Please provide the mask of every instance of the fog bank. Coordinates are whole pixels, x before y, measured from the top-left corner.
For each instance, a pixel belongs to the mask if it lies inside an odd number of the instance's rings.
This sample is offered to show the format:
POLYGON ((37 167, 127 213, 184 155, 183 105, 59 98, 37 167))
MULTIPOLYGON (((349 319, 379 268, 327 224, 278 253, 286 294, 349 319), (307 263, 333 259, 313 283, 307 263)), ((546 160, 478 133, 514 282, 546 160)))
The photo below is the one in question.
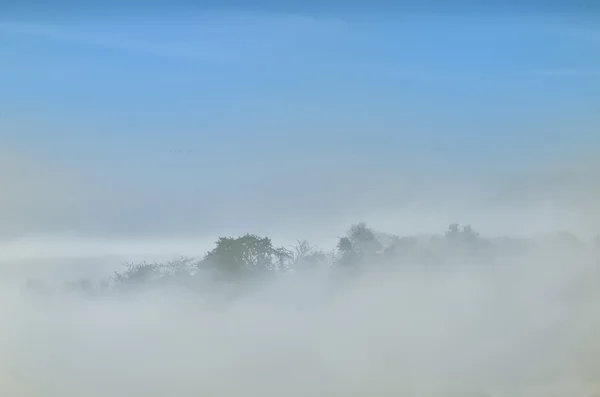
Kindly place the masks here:
POLYGON ((429 267, 405 261, 388 267, 369 262, 359 276, 342 276, 331 267, 304 273, 287 273, 225 301, 219 297, 224 290, 207 276, 194 291, 174 286, 122 294, 113 292, 92 297, 55 288, 50 295, 37 295, 19 285, 4 281, 0 310, 3 326, 0 332, 0 393, 15 396, 163 396, 167 395, 276 396, 398 395, 425 396, 592 396, 597 387, 595 380, 600 374, 598 252, 593 244, 572 245, 540 240, 518 254, 499 255, 494 260, 469 258, 429 267))

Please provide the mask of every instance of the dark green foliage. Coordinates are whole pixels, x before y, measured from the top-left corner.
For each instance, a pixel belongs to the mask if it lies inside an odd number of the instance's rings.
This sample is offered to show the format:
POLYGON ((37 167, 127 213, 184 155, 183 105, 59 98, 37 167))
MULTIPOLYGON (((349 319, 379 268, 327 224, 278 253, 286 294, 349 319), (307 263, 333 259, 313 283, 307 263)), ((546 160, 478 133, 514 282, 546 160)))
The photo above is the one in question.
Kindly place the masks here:
POLYGON ((381 253, 383 246, 376 236, 374 232, 363 223, 360 223, 352 226, 346 236, 339 238, 337 246, 340 255, 338 263, 343 266, 356 266, 369 259, 374 260, 381 253))
MULTIPOLYGON (((136 286, 163 286, 169 284, 194 288, 203 285, 200 280, 219 281, 234 281, 255 280, 285 272, 298 272, 322 270, 330 267, 349 270, 368 269, 374 266, 398 266, 451 265, 455 263, 493 263, 523 252, 529 244, 525 240, 504 238, 484 239, 469 225, 451 224, 443 235, 398 237, 374 231, 362 222, 350 227, 346 235, 339 238, 335 252, 327 253, 314 247, 304 240, 289 248, 274 246, 270 238, 249 234, 238 237, 222 237, 217 240, 215 247, 200 260, 185 257, 162 264, 150 263, 126 264, 123 272, 115 272, 109 283, 94 284, 83 279, 69 285, 69 289, 93 293, 102 292, 114 287, 127 289, 136 286)), ((575 248, 583 243, 574 236, 566 233, 558 233, 545 240, 554 245, 561 243, 575 248)), ((46 289, 42 284, 30 282, 27 289, 41 293, 46 289)), ((597 245, 599 240, 595 240, 591 246, 597 245)))
POLYGON ((123 273, 116 272, 113 276, 113 280, 115 284, 147 284, 157 280, 159 277, 159 271, 160 265, 155 263, 149 263, 143 262, 138 264, 128 263, 125 264, 126 269, 123 273))
POLYGON ((200 266, 210 268, 226 278, 236 278, 254 275, 263 274, 270 271, 278 271, 284 269, 289 261, 292 257, 292 253, 288 249, 273 246, 270 238, 266 237, 262 237, 252 234, 247 234, 238 238, 222 237, 216 242, 216 247, 207 253, 200 266))

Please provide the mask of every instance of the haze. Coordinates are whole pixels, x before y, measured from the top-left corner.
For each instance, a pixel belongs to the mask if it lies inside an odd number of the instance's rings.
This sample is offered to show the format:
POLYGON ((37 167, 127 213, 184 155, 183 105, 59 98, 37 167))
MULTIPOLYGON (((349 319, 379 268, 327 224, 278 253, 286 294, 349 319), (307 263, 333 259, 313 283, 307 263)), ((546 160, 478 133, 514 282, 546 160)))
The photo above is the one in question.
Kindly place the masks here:
POLYGON ((176 396, 549 396, 594 397, 600 389, 600 173, 599 155, 600 64, 598 15, 596 8, 513 5, 472 8, 463 4, 399 6, 294 2, 280 6, 267 2, 242 8, 208 3, 187 9, 158 2, 145 6, 126 2, 110 8, 57 2, 55 9, 9 8, 0 17, 0 392, 15 397, 176 396))

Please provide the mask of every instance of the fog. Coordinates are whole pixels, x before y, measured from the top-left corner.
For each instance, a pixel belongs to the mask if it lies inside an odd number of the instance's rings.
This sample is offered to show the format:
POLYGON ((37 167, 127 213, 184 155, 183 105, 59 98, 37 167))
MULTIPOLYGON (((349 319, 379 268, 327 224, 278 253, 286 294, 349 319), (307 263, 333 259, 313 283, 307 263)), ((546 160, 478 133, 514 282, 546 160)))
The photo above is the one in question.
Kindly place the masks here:
POLYGON ((390 9, 339 4, 246 5, 246 11, 214 4, 207 7, 148 7, 123 1, 123 7, 59 7, 3 11, 0 107, 0 396, 31 397, 243 396, 596 397, 600 391, 600 166, 598 152, 597 22, 591 6, 584 15, 579 7, 477 7, 455 3, 390 9))
POLYGON ((484 174, 472 179, 430 175, 418 184, 384 184, 388 174, 374 175, 365 194, 352 197, 352 172, 336 179, 341 189, 325 189, 328 173, 307 173, 305 181, 316 178, 308 188, 323 193, 323 203, 295 191, 271 198, 272 189, 253 196, 252 200, 267 200, 260 208, 231 199, 226 205, 237 205, 241 221, 225 217, 218 228, 208 221, 197 235, 184 228, 198 219, 184 217, 202 209, 202 201, 191 207, 168 201, 147 201, 134 190, 148 185, 133 183, 118 196, 104 202, 110 191, 107 181, 90 184, 91 176, 20 159, 21 167, 4 168, 3 182, 20 188, 3 197, 2 283, 0 306, 0 394, 19 397, 46 396, 300 396, 376 395, 385 396, 593 396, 600 385, 600 329, 599 248, 592 238, 597 231, 598 188, 589 164, 566 172, 566 166, 546 167, 540 172, 513 169, 500 178, 484 174), (339 272, 340 254, 331 264, 306 271, 283 271, 260 282, 221 283, 202 271, 189 276, 193 283, 145 284, 124 291, 112 287, 92 295, 64 287, 78 280, 105 281, 126 262, 165 262, 183 255, 201 259, 220 236, 239 236, 248 232, 271 236, 274 245, 287 247, 304 237, 326 252, 333 250, 349 224, 364 220, 376 231, 406 236, 440 235, 454 221, 470 223, 495 250, 489 255, 475 250, 459 255, 435 243, 427 243, 433 260, 423 264, 418 255, 368 256, 353 273, 339 272), (153 218, 154 209, 175 207, 169 214, 182 223, 183 232, 164 223, 168 216, 153 218), (137 223, 143 216, 152 232, 140 236, 119 226, 137 223), (348 199, 349 204, 331 215, 330 206, 348 199), (127 210, 133 200, 140 206, 132 216, 127 210), (515 250, 506 238, 514 238, 523 248, 515 250), (29 287, 32 280, 44 286, 42 291, 29 287), (562 230, 574 232, 577 236, 553 234, 562 230), (163 225, 170 233, 153 233, 163 225), (288 216, 279 216, 285 202, 288 216))
MULTIPOLYGON (((333 217, 327 217, 327 199, 321 207, 300 206, 303 197, 294 198, 300 214, 316 213, 278 221, 278 215, 259 212, 264 222, 252 222, 252 208, 246 210, 245 221, 231 227, 211 228, 196 236, 125 236, 116 232, 121 217, 112 217, 114 229, 106 228, 97 236, 91 235, 95 218, 84 218, 85 225, 67 224, 74 233, 52 232, 48 225, 36 229, 36 218, 26 211, 33 208, 59 219, 61 207, 40 207, 41 200, 59 189, 46 178, 47 185, 22 179, 44 193, 23 202, 27 188, 5 197, 3 212, 9 215, 4 231, 20 230, 23 234, 2 240, 0 318, 0 394, 19 397, 42 396, 281 396, 401 395, 412 396, 549 396, 592 397, 600 385, 600 303, 599 245, 592 239, 597 222, 597 187, 583 167, 568 174, 549 168, 544 178, 532 171, 506 174, 507 178, 489 183, 486 178, 439 183, 441 178, 430 178, 431 183, 395 206, 386 195, 362 196, 363 209, 351 207, 333 217), (181 283, 138 286, 125 292, 113 287, 93 295, 67 289, 65 285, 81 279, 106 280, 126 262, 165 262, 183 255, 200 259, 212 248, 219 235, 234 236, 253 231, 272 237, 274 244, 289 247, 297 238, 307 238, 326 253, 333 249, 346 226, 364 219, 373 230, 405 236, 439 235, 455 219, 471 223, 494 248, 493 254, 479 254, 477 250, 459 255, 431 242, 430 253, 435 260, 426 264, 410 254, 383 258, 378 254, 364 260, 358 272, 340 273, 338 261, 306 271, 285 271, 259 282, 223 283, 203 272, 192 274, 193 288, 181 283), (42 292, 27 286, 31 279, 45 286, 42 292), (514 238, 522 248, 513 249, 507 238, 514 238), (554 234, 565 229, 578 235, 554 234)), ((112 200, 95 216, 109 226, 109 213, 120 203, 112 200)), ((152 217, 150 205, 127 222, 143 215, 152 217)), ((83 207, 86 195, 70 197, 83 207)), ((101 199, 87 204, 102 207, 101 199)), ((182 207, 178 216, 193 209, 182 207)))
MULTIPOLYGON (((45 279, 52 292, 41 295, 24 287, 24 277, 6 277, 3 281, 0 304, 0 393, 12 396, 164 396, 168 395, 273 396, 401 395, 424 396, 593 396, 598 389, 600 339, 598 247, 590 242, 539 236, 526 241, 526 250, 486 257, 460 256, 446 262, 427 266, 405 259, 386 266, 376 263, 364 263, 360 275, 342 276, 331 265, 306 272, 286 272, 227 298, 226 288, 208 276, 201 276, 194 290, 176 285, 137 289, 124 293, 113 290, 94 296, 62 290, 60 283, 91 275, 75 265, 58 267, 58 260, 45 263, 47 275, 53 269, 55 277, 45 279)), ((114 268, 119 257, 103 259, 114 268)), ((101 260, 89 268, 102 267, 101 260)))

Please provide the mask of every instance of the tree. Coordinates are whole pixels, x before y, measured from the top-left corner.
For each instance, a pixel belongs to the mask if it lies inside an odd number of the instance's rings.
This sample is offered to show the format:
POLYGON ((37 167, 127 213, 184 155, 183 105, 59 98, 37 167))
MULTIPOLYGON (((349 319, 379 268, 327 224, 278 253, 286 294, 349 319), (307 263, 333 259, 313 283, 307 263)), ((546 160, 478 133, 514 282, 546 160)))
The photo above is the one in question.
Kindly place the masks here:
POLYGON ((465 243, 469 244, 478 242, 480 237, 478 233, 474 231, 470 224, 462 227, 462 230, 460 229, 458 224, 451 224, 448 229, 445 235, 447 240, 454 243, 465 243))
POLYGON ((128 286, 147 284, 157 281, 160 277, 160 265, 156 263, 141 262, 136 264, 132 263, 127 263, 123 266, 127 269, 123 272, 115 272, 112 277, 112 281, 117 285, 130 285, 128 286))
POLYGON ((275 248, 272 244, 271 239, 267 237, 262 237, 252 234, 247 234, 238 238, 222 237, 216 242, 216 247, 207 253, 204 259, 201 263, 201 266, 207 266, 214 269, 220 274, 228 278, 234 278, 265 273, 271 271, 277 271, 285 268, 291 256, 291 252, 283 248, 275 248))
POLYGON ((317 249, 305 240, 298 240, 296 245, 291 249, 291 266, 297 270, 312 269, 323 265, 327 263, 329 258, 325 252, 317 249))
POLYGON ((382 251, 383 246, 376 236, 372 229, 368 228, 364 222, 351 226, 347 236, 341 237, 338 241, 337 247, 340 254, 339 264, 345 266, 349 265, 352 266, 357 265, 366 259, 374 258, 382 251))

